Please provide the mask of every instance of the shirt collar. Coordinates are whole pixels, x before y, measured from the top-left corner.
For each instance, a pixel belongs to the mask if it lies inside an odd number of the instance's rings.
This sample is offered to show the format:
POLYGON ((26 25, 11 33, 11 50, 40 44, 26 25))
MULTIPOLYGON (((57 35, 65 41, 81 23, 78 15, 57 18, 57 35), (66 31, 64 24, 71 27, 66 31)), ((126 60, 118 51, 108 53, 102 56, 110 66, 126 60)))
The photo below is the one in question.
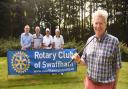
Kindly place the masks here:
POLYGON ((56 36, 56 38, 60 38, 60 34, 59 36, 56 36))
POLYGON ((94 36, 96 39, 96 41, 101 42, 104 40, 107 35, 107 30, 102 36, 101 38, 97 38, 95 34, 94 36))
POLYGON ((37 37, 41 36, 39 35, 41 34, 36 34, 37 37))
POLYGON ((25 33, 25 36, 29 36, 29 33, 25 33))

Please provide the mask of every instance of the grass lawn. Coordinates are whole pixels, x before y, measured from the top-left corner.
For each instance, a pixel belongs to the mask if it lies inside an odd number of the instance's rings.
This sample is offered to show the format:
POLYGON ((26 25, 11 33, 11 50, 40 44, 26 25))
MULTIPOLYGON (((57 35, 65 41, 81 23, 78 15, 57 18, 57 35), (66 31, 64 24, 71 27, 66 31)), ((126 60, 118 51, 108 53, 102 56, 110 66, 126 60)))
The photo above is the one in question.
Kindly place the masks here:
MULTIPOLYGON (((78 66, 78 70, 79 71, 70 73, 66 73, 63 75, 45 75, 47 74, 39 75, 30 75, 14 76, 8 76, 8 80, 5 80, 1 77, 5 77, 7 73, 6 64, 7 66, 6 62, 6 58, 2 58, 1 56, 0 61, 0 89, 83 89, 83 78, 85 74, 85 67, 83 66, 78 66)), ((128 66, 128 62, 123 62, 123 66, 120 72, 120 74, 117 89, 128 89, 128 69, 127 71, 128 66)))

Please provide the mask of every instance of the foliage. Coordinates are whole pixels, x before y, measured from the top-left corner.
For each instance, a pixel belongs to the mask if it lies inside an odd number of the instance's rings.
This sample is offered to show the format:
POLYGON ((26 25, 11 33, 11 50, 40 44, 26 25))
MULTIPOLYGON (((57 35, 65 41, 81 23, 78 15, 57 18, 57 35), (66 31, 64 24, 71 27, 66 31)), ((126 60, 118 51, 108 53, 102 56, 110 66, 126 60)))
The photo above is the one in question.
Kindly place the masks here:
POLYGON ((77 42, 76 43, 75 39, 72 40, 68 42, 64 45, 64 48, 75 48, 80 54, 81 56, 81 52, 83 49, 82 48, 84 47, 85 43, 83 41, 77 42))
MULTIPOLYGON (((10 39, 5 39, 1 38, 0 41, 0 45, 1 43, 0 48, 0 56, 6 56, 7 49, 8 50, 16 50, 20 49, 20 43, 19 39, 11 37, 8 38, 10 39)), ((76 50, 80 51, 84 45, 84 43, 82 41, 78 42, 77 43, 75 39, 74 39, 68 42, 64 45, 64 48, 76 48, 76 50)))
MULTIPOLYGON (((10 39, 6 39, 2 38, 0 40, 0 45, 1 43, 0 48, 0 56, 6 56, 7 49, 8 50, 13 50, 11 49, 16 50, 20 49, 20 43, 19 39, 11 37, 8 38, 10 39)), ((71 40, 65 43, 64 48, 75 48, 79 53, 80 51, 80 56, 82 53, 82 51, 85 44, 85 42, 81 41, 77 42, 74 38, 73 40, 71 40)), ((123 61, 128 61, 128 60, 125 59, 128 59, 128 48, 126 43, 120 42, 120 46, 122 58, 123 61)))
POLYGON ((9 37, 9 39, 5 39, 1 38, 0 41, 0 45, 1 43, 0 48, 0 56, 6 56, 6 52, 9 50, 13 50, 11 49, 16 50, 20 49, 20 44, 19 40, 15 38, 9 37))
POLYGON ((118 1, 112 0, 64 0, 1 0, 0 3, 0 10, 1 8, 0 15, 1 13, 0 22, 0 30, 1 28, 0 35, 1 33, 0 37, 4 37, 8 38, 8 36, 13 36, 17 37, 23 32, 23 28, 25 24, 29 24, 32 29, 31 32, 33 32, 34 28, 36 25, 40 25, 42 32, 43 32, 46 27, 52 28, 51 29, 51 34, 54 35, 54 31, 57 25, 58 26, 59 26, 64 36, 65 40, 66 41, 70 40, 71 35, 77 41, 82 40, 86 40, 86 34, 90 33, 91 27, 92 29, 91 20, 91 16, 93 12, 94 11, 98 9, 105 9, 107 10, 109 14, 108 23, 108 32, 109 32, 120 39, 119 40, 123 41, 127 43, 128 41, 128 35, 127 37, 128 31, 128 27, 127 23, 128 19, 128 10, 127 6, 128 2, 127 0, 116 0, 118 1), (77 32, 77 34, 80 34, 76 36, 78 37, 75 37, 77 32), (90 29, 89 31, 86 30, 90 29), (41 24, 42 22, 42 26, 41 24))
POLYGON ((128 61, 128 60, 125 59, 128 59, 128 48, 126 43, 121 42, 120 45, 121 53, 123 62, 124 61, 128 61))

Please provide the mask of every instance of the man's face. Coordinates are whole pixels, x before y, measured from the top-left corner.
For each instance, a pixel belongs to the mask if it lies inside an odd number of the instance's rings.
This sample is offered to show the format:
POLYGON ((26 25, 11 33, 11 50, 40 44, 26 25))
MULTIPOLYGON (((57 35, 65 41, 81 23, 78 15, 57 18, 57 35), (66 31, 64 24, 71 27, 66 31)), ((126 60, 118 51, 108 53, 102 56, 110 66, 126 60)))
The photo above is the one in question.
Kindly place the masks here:
POLYGON ((26 32, 24 33, 29 33, 30 27, 29 26, 25 26, 24 30, 26 32))
POLYGON ((50 31, 46 31, 46 35, 49 36, 50 35, 50 31))
POLYGON ((93 28, 95 33, 97 37, 101 37, 105 32, 106 26, 105 19, 102 17, 98 16, 94 18, 93 24, 93 28))
POLYGON ((58 36, 60 35, 60 31, 56 31, 55 33, 57 37, 58 36))
POLYGON ((40 29, 41 28, 37 27, 36 26, 35 31, 37 34, 40 33, 40 29))

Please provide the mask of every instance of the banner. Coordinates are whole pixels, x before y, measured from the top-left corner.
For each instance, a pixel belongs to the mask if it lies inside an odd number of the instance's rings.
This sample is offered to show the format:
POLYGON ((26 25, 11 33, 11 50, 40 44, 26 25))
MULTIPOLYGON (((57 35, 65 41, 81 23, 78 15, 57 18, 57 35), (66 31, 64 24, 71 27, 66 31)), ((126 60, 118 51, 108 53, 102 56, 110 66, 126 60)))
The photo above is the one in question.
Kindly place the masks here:
POLYGON ((41 50, 28 50, 24 51, 20 50, 16 51, 14 50, 10 50, 7 52, 8 64, 8 73, 9 75, 26 74, 42 74, 53 73, 57 73, 72 72, 77 70, 77 66, 75 62, 72 62, 70 65, 69 63, 71 59, 71 57, 76 51, 76 49, 71 49, 55 50, 51 50, 43 49, 41 50))

